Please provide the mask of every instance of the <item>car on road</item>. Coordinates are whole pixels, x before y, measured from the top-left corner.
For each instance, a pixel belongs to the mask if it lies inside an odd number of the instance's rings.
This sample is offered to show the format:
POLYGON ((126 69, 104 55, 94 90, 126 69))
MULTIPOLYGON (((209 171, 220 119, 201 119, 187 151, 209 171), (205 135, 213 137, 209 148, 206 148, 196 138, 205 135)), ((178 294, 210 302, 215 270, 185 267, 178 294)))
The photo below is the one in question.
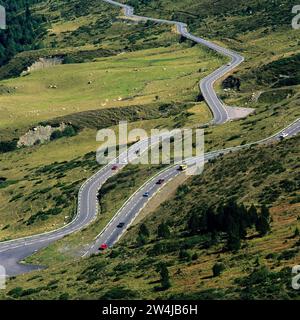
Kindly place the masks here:
POLYGON ((145 192, 143 195, 143 197, 149 197, 150 195, 150 193, 149 192, 145 192))
POLYGON ((108 245, 105 243, 101 244, 101 246, 99 248, 100 251, 104 251, 104 250, 108 249, 108 245))
POLYGON ((115 164, 111 169, 111 170, 116 171, 118 168, 117 164, 116 166, 115 164))
POLYGON ((280 139, 286 139, 284 138, 288 137, 288 133, 284 132, 282 132, 280 136, 279 135, 280 139))
POLYGON ((165 180, 164 179, 160 179, 155 183, 158 185, 159 185, 163 184, 165 180))
POLYGON ((120 222, 117 226, 117 228, 123 228, 125 224, 124 222, 120 222))
POLYGON ((187 165, 183 164, 179 166, 178 170, 181 171, 185 171, 187 169, 187 165))

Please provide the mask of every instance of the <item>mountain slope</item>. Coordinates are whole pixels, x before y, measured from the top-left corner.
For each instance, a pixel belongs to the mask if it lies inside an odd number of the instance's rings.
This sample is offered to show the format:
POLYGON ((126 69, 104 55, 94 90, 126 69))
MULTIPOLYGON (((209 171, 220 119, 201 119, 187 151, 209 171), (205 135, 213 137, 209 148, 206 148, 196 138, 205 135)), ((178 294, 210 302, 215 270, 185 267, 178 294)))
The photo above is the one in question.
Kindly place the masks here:
MULTIPOLYGON (((54 0, 36 2, 30 9, 37 16, 46 17, 47 21, 41 20, 49 29, 41 38, 43 49, 32 50, 31 43, 0 69, 0 78, 11 78, 0 82, 1 141, 17 138, 37 123, 57 125, 61 122, 73 122, 79 130, 76 136, 62 138, 0 155, 1 164, 0 195, 1 239, 53 229, 72 219, 79 184, 99 168, 95 160, 96 129, 115 126, 119 119, 132 121, 130 128, 141 127, 146 129, 196 126, 209 120, 210 116, 198 90, 198 81, 225 61, 213 53, 179 37, 168 27, 154 24, 126 22, 118 10, 102 1, 54 0), (64 65, 36 71, 19 78, 21 72, 41 57, 61 57, 64 65)), ((290 270, 299 258, 299 137, 264 148, 255 148, 236 154, 230 154, 207 165, 204 175, 188 181, 162 206, 129 231, 120 244, 107 254, 83 260, 78 258, 81 252, 124 202, 157 168, 129 167, 106 184, 103 189, 103 207, 96 222, 84 231, 65 238, 33 256, 28 261, 50 266, 44 271, 11 279, 2 298, 62 298, 101 298, 105 299, 130 298, 262 299, 299 298, 296 292, 290 289, 290 270), (229 207, 238 207, 238 215, 255 206, 258 212, 271 210, 271 222, 267 216, 267 225, 257 218, 243 226, 245 221, 234 222, 232 230, 227 230, 222 223, 216 228, 208 227, 206 219, 229 207), (161 273, 171 278, 162 284, 161 273), (261 235, 264 226, 267 232, 270 224, 271 231, 261 235)), ((216 86, 226 104, 256 108, 256 113, 249 118, 206 129, 206 151, 258 140, 274 133, 299 117, 300 84, 298 70, 299 59, 298 34, 289 27, 291 1, 251 1, 247 4, 236 1, 217 1, 214 7, 210 1, 137 1, 129 1, 142 13, 188 22, 193 32, 212 39, 245 55, 246 61, 232 76, 216 86), (240 88, 232 84, 241 82, 240 88)))
MULTIPOLYGON (((290 288, 290 268, 298 262, 300 241, 299 234, 294 231, 300 227, 299 222, 300 209, 299 202, 300 193, 299 186, 299 137, 263 148, 259 147, 235 154, 229 154, 207 165, 203 175, 189 180, 186 184, 180 187, 174 197, 164 204, 156 211, 142 221, 150 232, 143 245, 138 236, 141 232, 141 224, 133 227, 119 244, 107 254, 96 256, 74 263, 65 262, 60 265, 51 267, 42 274, 34 273, 16 278, 9 281, 5 297, 55 299, 64 292, 63 298, 123 298, 151 298, 234 299, 260 299, 299 298, 299 294, 290 288), (226 237, 220 236, 213 242, 210 234, 188 234, 188 223, 192 212, 202 212, 207 205, 216 205, 228 200, 228 196, 234 196, 239 203, 244 203, 248 208, 252 203, 259 208, 262 203, 269 204, 271 211, 271 232, 264 236, 259 236, 254 229, 249 229, 248 234, 238 251, 229 251, 225 249, 226 237), (169 272, 171 287, 165 290, 160 289, 159 274, 156 270, 161 262, 165 263, 169 272), (213 277, 213 266, 218 262, 224 269, 221 274, 213 277), (163 221, 167 224, 170 234, 156 231, 163 221), (46 285, 45 281, 51 273, 52 282, 46 285), (270 194, 277 196, 269 198, 270 194), (14 292, 20 292, 17 297, 14 292)), ((119 179, 120 189, 124 182, 119 179)), ((107 193, 114 193, 109 188, 107 193)))

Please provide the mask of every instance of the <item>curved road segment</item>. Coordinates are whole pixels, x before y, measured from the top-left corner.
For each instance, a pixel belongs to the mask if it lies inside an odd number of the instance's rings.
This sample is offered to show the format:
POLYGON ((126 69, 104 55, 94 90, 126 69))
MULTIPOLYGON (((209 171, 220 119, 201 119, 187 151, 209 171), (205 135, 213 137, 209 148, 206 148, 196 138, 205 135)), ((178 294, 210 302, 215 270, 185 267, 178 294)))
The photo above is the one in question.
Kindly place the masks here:
MULTIPOLYGON (((109 247, 113 246, 133 223, 135 219, 150 200, 152 198, 169 182, 177 176, 183 173, 177 169, 179 169, 178 165, 170 166, 154 177, 150 178, 146 183, 133 194, 116 214, 111 221, 101 233, 96 237, 93 245, 87 250, 83 256, 84 257, 97 253, 101 244, 105 244, 109 247), (121 228, 117 227, 121 223, 125 225, 121 228), (147 197, 143 196, 147 193, 147 197)), ((184 160, 185 162, 190 168, 202 161, 206 162, 210 160, 218 157, 227 153, 238 151, 242 149, 248 148, 253 145, 260 145, 278 141, 280 141, 283 134, 291 137, 300 132, 300 119, 297 119, 296 121, 283 130, 270 137, 257 142, 241 146, 234 147, 207 153, 204 155, 204 159, 192 158, 184 160)))
MULTIPOLYGON (((97 216, 97 192, 106 181, 120 170, 127 164, 129 159, 138 158, 137 151, 138 149, 140 154, 147 151, 152 144, 159 143, 161 139, 168 138, 168 135, 163 135, 140 141, 136 143, 125 152, 105 166, 83 184, 80 189, 78 197, 78 206, 77 215, 71 223, 59 229, 50 232, 0 243, 0 264, 4 266, 9 276, 25 273, 43 267, 21 264, 22 260, 55 241, 60 239, 74 232, 81 230, 95 220, 97 216), (118 170, 111 170, 117 162, 118 170)), ((180 174, 178 170, 178 166, 174 165, 164 170, 154 177, 149 180, 137 191, 132 195, 99 235, 95 238, 95 242, 86 252, 83 256, 87 256, 98 251, 100 244, 105 243, 110 246, 116 243, 132 223, 136 217, 149 200, 164 186, 170 181, 180 174), (121 228, 116 227, 121 223, 125 225, 121 228), (163 183, 158 183, 159 179, 163 179, 163 183), (147 191, 148 197, 143 196, 147 191)), ((180 22, 136 16, 132 7, 109 0, 102 0, 108 3, 118 6, 124 9, 125 15, 129 18, 139 21, 152 21, 176 26, 178 31, 182 36, 198 43, 206 46, 230 58, 231 62, 221 67, 205 78, 200 81, 200 88, 204 98, 213 113, 213 124, 222 124, 228 121, 229 117, 225 106, 219 98, 213 88, 215 82, 226 74, 231 71, 244 61, 243 57, 237 53, 192 35, 187 30, 187 25, 180 22)), ((279 139, 284 132, 285 136, 291 136, 297 134, 300 130, 300 121, 299 119, 283 130, 270 138, 255 143, 265 143, 279 139)), ((207 161, 220 155, 229 152, 235 151, 248 146, 239 147, 222 150, 205 154, 203 161, 207 161)), ((192 158, 185 161, 189 166, 193 166, 200 160, 196 158, 192 158)))
POLYGON ((82 229, 88 225, 96 219, 98 210, 97 195, 98 191, 106 181, 124 167, 127 163, 132 161, 148 150, 149 146, 154 145, 171 135, 167 132, 138 142, 119 155, 116 159, 114 159, 86 181, 80 188, 78 196, 78 207, 76 216, 72 222, 59 229, 53 231, 27 237, 6 241, 0 243, 0 265, 4 266, 8 275, 14 275, 24 273, 33 270, 43 268, 38 266, 26 265, 18 262, 23 260, 37 251, 47 246, 53 242, 82 229), (118 170, 113 170, 113 167, 117 165, 118 170))
POLYGON ((234 69, 244 61, 244 57, 237 53, 201 38, 198 37, 191 34, 187 31, 187 25, 181 22, 158 19, 134 15, 134 9, 130 6, 111 0, 102 0, 108 3, 122 8, 124 10, 125 16, 136 21, 151 21, 163 24, 175 25, 179 34, 184 37, 209 48, 225 56, 229 57, 231 62, 221 67, 200 81, 200 90, 206 102, 210 108, 213 114, 213 124, 222 124, 229 120, 229 116, 226 107, 218 97, 213 87, 215 82, 234 69))

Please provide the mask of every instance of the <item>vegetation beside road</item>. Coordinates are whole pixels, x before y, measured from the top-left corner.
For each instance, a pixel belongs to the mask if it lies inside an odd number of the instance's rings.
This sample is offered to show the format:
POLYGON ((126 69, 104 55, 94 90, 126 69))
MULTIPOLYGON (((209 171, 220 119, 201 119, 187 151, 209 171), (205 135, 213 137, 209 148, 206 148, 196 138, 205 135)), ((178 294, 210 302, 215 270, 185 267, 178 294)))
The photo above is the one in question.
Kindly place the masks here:
POLYGON ((19 88, 13 93, 5 92, 1 95, 1 102, 6 104, 0 111, 3 115, 0 122, 1 150, 9 153, 1 154, 1 171, 8 181, 19 181, 13 185, 7 184, 1 188, 1 200, 3 204, 0 210, 1 239, 9 239, 21 236, 54 229, 66 222, 73 216, 76 204, 77 190, 82 182, 99 168, 96 161, 95 152, 97 147, 96 138, 96 129, 115 126, 119 120, 127 120, 134 123, 128 127, 138 127, 146 129, 149 133, 152 128, 171 128, 179 125, 196 124, 208 122, 211 116, 206 106, 196 102, 198 77, 211 71, 220 64, 220 60, 207 56, 204 50, 177 45, 171 48, 160 48, 130 53, 110 58, 101 58, 99 62, 65 65, 37 71, 26 77, 2 81, 2 86, 19 88), (57 125, 62 122, 70 123, 81 130, 75 138, 69 131, 68 136, 57 140, 57 133, 53 134, 51 141, 45 144, 16 150, 16 139, 28 128, 38 123, 57 125), (43 171, 43 168, 51 166, 56 170, 56 175, 43 171), (73 186, 71 194, 60 185, 73 186), (57 83, 57 89, 51 89, 46 86, 50 83, 57 83), (63 205, 55 214, 51 211, 52 207, 63 205), (87 84, 92 72, 93 83, 87 84), (90 167, 85 167, 84 161, 91 163, 90 167), (59 205, 52 199, 59 197, 59 205), (89 153, 89 161, 84 157, 89 153), (73 74, 77 70, 76 78, 73 74), (181 65, 177 66, 179 60, 181 65))
MULTIPOLYGON (((23 67, 29 65, 39 56, 63 55, 65 65, 34 72, 26 76, 0 81, 0 129, 1 147, 13 151, 0 156, 0 204, 0 235, 2 240, 54 229, 70 221, 75 209, 77 192, 81 183, 99 168, 95 160, 95 129, 114 126, 122 116, 131 121, 130 128, 141 127, 148 131, 152 128, 195 126, 209 121, 211 116, 198 91, 198 81, 226 61, 211 52, 171 33, 169 27, 146 23, 137 24, 123 20, 118 10, 106 4, 90 0, 91 11, 87 12, 86 0, 51 1, 50 11, 43 0, 34 7, 37 13, 48 15, 52 27, 43 39, 44 49, 20 53, 0 70, 0 77, 18 76, 23 67), (77 136, 55 139, 47 144, 14 151, 14 139, 39 122, 56 123, 61 121, 70 121, 81 129, 77 136)), ((103 213, 94 224, 83 231, 65 238, 28 259, 31 262, 49 265, 49 269, 11 279, 3 298, 13 299, 44 298, 92 298, 115 299, 143 298, 198 299, 268 299, 299 298, 290 288, 290 268, 299 260, 299 137, 266 147, 256 147, 238 154, 229 154, 209 164, 203 176, 194 178, 179 188, 175 196, 130 230, 121 242, 107 254, 78 261, 79 256, 131 193, 159 168, 129 167, 109 181, 103 188, 102 207, 103 213), (211 229, 206 221, 226 210, 230 203, 239 208, 229 231, 221 224, 219 229, 211 229), (258 212, 256 218, 244 225, 245 219, 241 212, 249 214, 251 207, 258 212)), ((299 63, 298 34, 289 28, 289 15, 284 16, 291 1, 282 1, 282 10, 276 10, 276 2, 251 0, 249 4, 238 1, 220 1, 219 6, 213 7, 206 1, 176 1, 131 1, 142 12, 154 17, 160 7, 161 16, 188 22, 193 32, 211 38, 245 55, 247 61, 233 74, 240 85, 227 91, 218 83, 219 96, 229 105, 255 108, 256 113, 249 118, 206 129, 206 151, 252 142, 271 135, 299 117, 299 63), (204 12, 203 6, 210 8, 204 12)))
MULTIPOLYGON (((179 187, 175 196, 137 225, 132 227, 119 244, 107 253, 74 262, 68 260, 52 265, 42 273, 35 272, 9 280, 7 290, 1 297, 22 299, 35 298, 49 299, 54 298, 68 299, 81 298, 98 299, 102 298, 121 299, 139 298, 200 299, 297 299, 297 292, 290 288, 291 267, 298 263, 300 242, 299 233, 299 188, 298 171, 299 137, 264 147, 257 147, 221 157, 207 165, 204 174, 188 180, 183 186, 179 187), (262 233, 250 227, 240 243, 240 248, 231 248, 226 247, 227 238, 225 233, 216 234, 196 228, 196 232, 191 232, 191 218, 194 212, 201 215, 205 208, 227 202, 230 198, 249 209, 253 206, 257 208, 260 215, 260 208, 264 205, 270 209, 269 229, 262 233), (50 277, 52 283, 46 281, 50 277)), ((67 242, 62 246, 56 243, 55 248, 48 252, 49 262, 67 247, 67 242)), ((119 181, 118 188, 122 188, 128 181, 119 181)), ((113 196, 113 192, 108 190, 108 197, 113 196)), ((81 235, 87 237, 86 232, 81 235)))

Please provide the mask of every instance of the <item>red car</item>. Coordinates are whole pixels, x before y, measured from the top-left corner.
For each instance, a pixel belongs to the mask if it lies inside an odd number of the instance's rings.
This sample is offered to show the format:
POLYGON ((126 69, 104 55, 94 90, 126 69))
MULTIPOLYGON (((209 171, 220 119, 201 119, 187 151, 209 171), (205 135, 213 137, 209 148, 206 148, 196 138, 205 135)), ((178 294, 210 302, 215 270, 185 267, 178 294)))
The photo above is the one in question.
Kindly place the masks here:
POLYGON ((116 166, 115 164, 112 168, 113 171, 117 170, 118 168, 117 164, 116 166))
POLYGON ((103 251, 107 249, 108 249, 108 245, 106 244, 101 244, 101 247, 100 245, 99 250, 103 251))

